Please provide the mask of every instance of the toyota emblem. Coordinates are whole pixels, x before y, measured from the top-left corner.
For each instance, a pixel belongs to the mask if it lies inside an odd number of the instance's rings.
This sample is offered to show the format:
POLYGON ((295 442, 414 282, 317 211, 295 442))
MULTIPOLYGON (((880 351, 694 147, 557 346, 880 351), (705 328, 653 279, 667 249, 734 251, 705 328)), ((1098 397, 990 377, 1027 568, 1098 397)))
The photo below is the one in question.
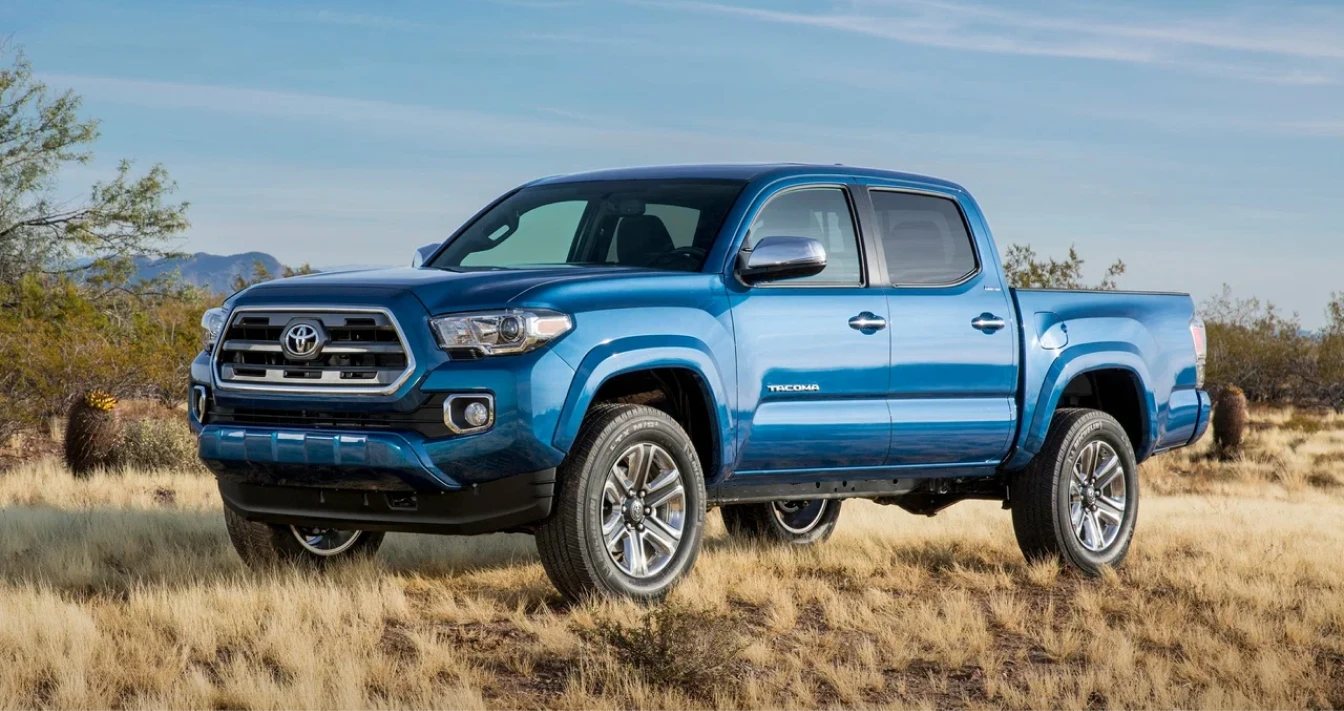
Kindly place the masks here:
POLYGON ((325 339, 320 326, 307 322, 296 322, 286 328, 281 339, 283 349, 288 357, 297 360, 309 360, 317 357, 325 339))

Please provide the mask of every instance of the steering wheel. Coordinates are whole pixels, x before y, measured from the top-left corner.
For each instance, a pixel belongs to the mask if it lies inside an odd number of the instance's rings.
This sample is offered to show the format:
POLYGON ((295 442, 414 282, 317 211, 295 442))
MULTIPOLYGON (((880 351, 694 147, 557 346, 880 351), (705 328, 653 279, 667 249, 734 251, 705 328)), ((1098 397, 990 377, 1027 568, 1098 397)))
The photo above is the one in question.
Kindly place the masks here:
POLYGON ((694 246, 685 246, 676 248, 669 252, 664 252, 653 256, 650 260, 648 266, 652 268, 660 268, 681 271, 697 271, 708 253, 706 249, 694 246))

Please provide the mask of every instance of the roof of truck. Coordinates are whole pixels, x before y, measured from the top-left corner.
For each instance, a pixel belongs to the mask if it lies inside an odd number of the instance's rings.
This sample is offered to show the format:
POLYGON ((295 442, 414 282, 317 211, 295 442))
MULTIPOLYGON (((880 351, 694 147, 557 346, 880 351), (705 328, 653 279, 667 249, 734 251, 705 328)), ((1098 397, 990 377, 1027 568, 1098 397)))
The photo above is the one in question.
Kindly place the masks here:
POLYGON ((929 185, 964 191, 961 186, 946 180, 910 173, 842 165, 826 165, 791 163, 769 163, 765 164, 714 164, 650 166, 609 169, 553 176, 533 181, 532 185, 540 185, 595 181, 663 179, 718 179, 750 181, 763 178, 776 179, 799 175, 832 176, 838 178, 882 178, 929 185))

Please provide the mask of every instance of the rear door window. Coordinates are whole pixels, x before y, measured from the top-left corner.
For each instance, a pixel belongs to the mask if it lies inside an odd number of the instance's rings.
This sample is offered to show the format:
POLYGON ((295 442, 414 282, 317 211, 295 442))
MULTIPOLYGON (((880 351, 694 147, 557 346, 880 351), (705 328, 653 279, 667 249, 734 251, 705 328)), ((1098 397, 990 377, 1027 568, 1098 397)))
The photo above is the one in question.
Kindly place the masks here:
POLYGON ((871 197, 890 281, 895 286, 941 286, 959 283, 978 271, 979 266, 973 242, 959 207, 953 200, 934 196, 886 190, 871 190, 871 197))

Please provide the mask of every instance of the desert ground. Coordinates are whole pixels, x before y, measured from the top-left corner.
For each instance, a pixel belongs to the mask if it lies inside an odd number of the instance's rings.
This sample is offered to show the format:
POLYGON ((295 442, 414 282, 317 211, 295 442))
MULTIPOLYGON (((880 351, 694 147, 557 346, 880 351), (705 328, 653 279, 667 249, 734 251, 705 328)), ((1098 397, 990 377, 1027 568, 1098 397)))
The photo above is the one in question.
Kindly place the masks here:
POLYGON ((228 543, 212 478, 198 471, 127 471, 78 480, 49 458, 0 472, 0 708, 881 708, 1343 708, 1344 687, 1344 417, 1278 410, 1257 412, 1248 450, 1234 462, 1211 458, 1209 444, 1156 458, 1143 466, 1140 525, 1126 566, 1095 580, 1023 560, 1015 545, 1008 513, 989 501, 962 503, 930 519, 865 502, 847 502, 835 537, 817 548, 787 549, 727 539, 716 513, 696 570, 662 608, 601 600, 568 607, 548 584, 527 535, 457 538, 391 534, 377 558, 317 571, 252 572, 243 566, 228 543))

